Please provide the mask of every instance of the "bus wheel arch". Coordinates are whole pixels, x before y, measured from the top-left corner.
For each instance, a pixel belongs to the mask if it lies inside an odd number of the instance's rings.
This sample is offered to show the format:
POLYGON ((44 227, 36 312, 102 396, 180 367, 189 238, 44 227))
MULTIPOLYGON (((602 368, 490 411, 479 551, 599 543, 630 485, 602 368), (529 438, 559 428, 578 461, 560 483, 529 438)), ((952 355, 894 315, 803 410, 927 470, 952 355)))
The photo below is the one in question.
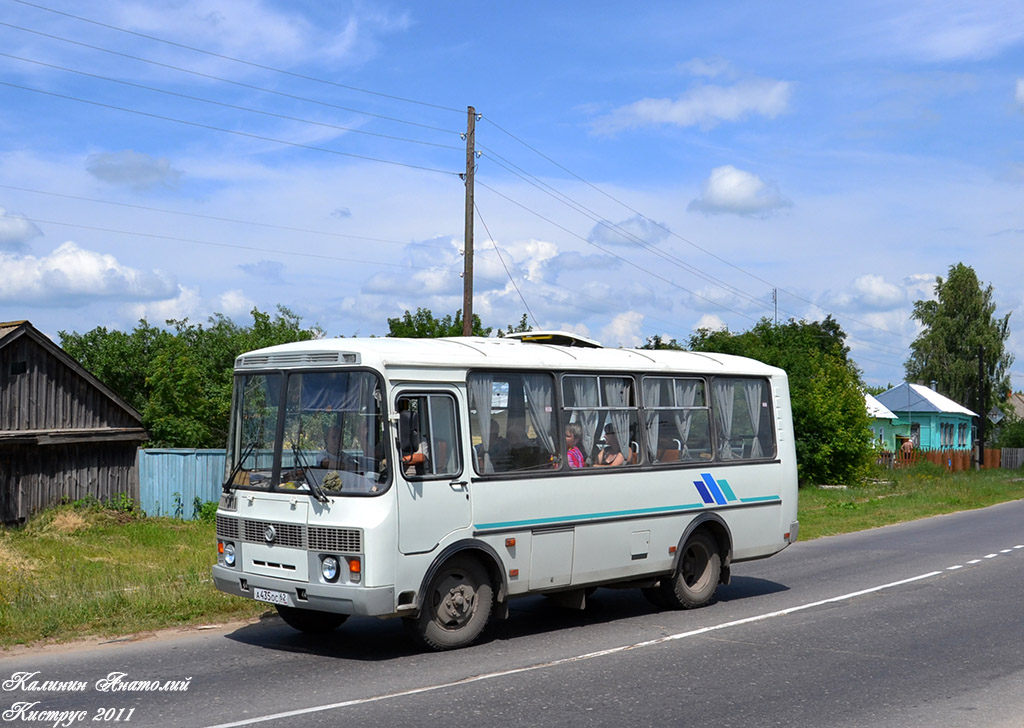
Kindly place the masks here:
POLYGON ((732 539, 728 526, 715 514, 708 514, 692 522, 680 540, 671 574, 661 580, 659 587, 661 602, 672 609, 689 609, 703 606, 711 601, 719 583, 728 583, 732 539))
POLYGON ((477 639, 485 627, 493 611, 501 611, 506 588, 501 578, 496 555, 488 553, 485 544, 468 541, 447 547, 435 560, 425 574, 418 596, 418 608, 416 616, 407 619, 406 623, 418 641, 433 650, 448 650, 467 646, 477 639))

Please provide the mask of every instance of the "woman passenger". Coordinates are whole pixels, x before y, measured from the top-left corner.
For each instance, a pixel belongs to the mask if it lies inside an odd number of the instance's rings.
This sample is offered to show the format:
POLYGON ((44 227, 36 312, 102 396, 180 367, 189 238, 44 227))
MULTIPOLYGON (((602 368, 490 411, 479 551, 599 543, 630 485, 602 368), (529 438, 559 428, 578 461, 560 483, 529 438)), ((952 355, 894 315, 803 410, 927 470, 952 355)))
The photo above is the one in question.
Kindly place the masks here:
POLYGON ((595 463, 596 466, 618 466, 626 464, 626 460, 623 454, 613 426, 609 423, 604 430, 605 447, 599 450, 595 463))

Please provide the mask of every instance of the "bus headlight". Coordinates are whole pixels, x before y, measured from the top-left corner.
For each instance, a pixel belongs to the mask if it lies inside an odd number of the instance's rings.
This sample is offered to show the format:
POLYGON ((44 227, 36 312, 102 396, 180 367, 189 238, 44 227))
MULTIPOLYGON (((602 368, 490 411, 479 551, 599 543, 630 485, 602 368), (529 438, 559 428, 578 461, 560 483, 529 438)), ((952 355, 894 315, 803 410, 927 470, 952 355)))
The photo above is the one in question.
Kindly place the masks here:
POLYGON ((233 543, 223 543, 223 556, 225 565, 229 567, 234 567, 236 562, 235 548, 233 543))
POLYGON ((327 556, 322 559, 321 566, 322 574, 324 579, 329 582, 333 582, 337 579, 339 572, 339 564, 337 559, 332 556, 327 556))

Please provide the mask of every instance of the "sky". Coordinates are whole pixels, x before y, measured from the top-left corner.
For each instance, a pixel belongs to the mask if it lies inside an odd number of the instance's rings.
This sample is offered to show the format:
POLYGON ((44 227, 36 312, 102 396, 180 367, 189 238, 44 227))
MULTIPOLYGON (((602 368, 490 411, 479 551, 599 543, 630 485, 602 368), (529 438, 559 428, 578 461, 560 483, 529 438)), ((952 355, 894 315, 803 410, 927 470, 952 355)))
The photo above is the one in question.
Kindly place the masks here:
POLYGON ((486 327, 505 328, 526 316, 533 328, 570 330, 612 346, 638 346, 654 335, 685 342, 698 327, 743 332, 761 319, 838 320, 866 384, 899 384, 918 326, 911 316, 914 302, 933 297, 935 280, 961 262, 993 289, 998 316, 1011 313, 1012 386, 1024 390, 1024 3, 1016 2, 646 2, 479 3, 312 0, 120 0, 0 0, 0 321, 27 319, 47 335, 184 319, 201 324, 218 312, 246 325, 253 307, 272 314, 281 304, 331 336, 386 335, 387 319, 423 307, 442 317, 462 307, 467 111, 475 109, 474 309, 486 327))

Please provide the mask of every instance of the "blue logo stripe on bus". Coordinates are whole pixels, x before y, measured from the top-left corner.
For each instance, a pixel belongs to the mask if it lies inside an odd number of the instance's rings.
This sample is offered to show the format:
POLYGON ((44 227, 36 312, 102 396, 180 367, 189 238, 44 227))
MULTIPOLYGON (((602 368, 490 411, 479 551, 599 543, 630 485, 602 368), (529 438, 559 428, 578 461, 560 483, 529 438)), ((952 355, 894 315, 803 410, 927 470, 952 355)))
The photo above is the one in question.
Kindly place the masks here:
POLYGON ((714 499, 702 480, 692 481, 705 504, 714 504, 714 499))
POLYGON ((709 491, 718 505, 725 505, 727 501, 720 487, 710 473, 701 473, 701 476, 709 491))
POLYGON ((556 523, 586 520, 593 520, 626 516, 639 516, 677 511, 687 511, 701 508, 703 504, 697 503, 658 507, 571 515, 512 521, 474 524, 474 528, 479 529, 514 528, 556 524, 556 523))
POLYGON ((727 501, 733 501, 738 500, 727 480, 722 479, 717 481, 718 484, 721 488, 727 501))

